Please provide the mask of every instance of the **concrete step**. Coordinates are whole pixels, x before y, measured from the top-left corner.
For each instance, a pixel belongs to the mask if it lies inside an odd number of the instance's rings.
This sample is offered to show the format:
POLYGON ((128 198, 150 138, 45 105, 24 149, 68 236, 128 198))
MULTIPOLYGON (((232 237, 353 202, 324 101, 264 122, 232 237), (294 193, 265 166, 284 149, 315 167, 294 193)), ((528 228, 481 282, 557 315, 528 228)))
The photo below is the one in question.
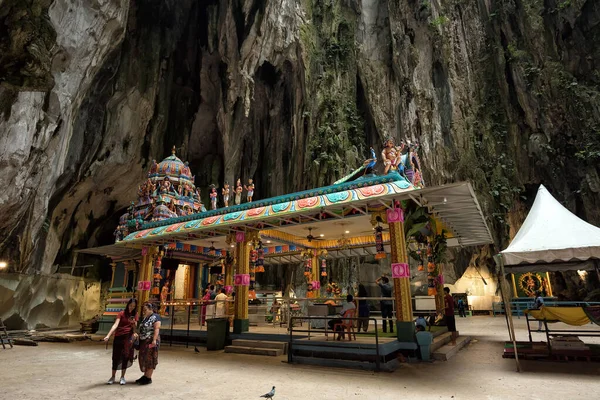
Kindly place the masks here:
POLYGON ((255 347, 237 346, 234 345, 225 347, 225 353, 249 354, 252 355, 275 356, 279 356, 283 355, 283 350, 278 348, 277 349, 273 348, 259 348, 255 347))
POLYGON ((283 354, 287 354, 287 342, 269 341, 265 341, 242 339, 236 339, 232 341, 232 346, 248 347, 257 348, 280 349, 283 353, 283 354))
POLYGON ((441 335, 437 336, 433 338, 433 342, 431 346, 431 353, 434 353, 435 351, 451 342, 451 333, 447 332, 446 332, 441 335))
POLYGON ((450 344, 442 346, 434 352, 432 352, 432 358, 436 360, 442 361, 446 361, 448 360, 458 353, 458 351, 464 347, 470 342, 471 338, 467 336, 459 336, 456 341, 456 345, 454 346, 450 344))

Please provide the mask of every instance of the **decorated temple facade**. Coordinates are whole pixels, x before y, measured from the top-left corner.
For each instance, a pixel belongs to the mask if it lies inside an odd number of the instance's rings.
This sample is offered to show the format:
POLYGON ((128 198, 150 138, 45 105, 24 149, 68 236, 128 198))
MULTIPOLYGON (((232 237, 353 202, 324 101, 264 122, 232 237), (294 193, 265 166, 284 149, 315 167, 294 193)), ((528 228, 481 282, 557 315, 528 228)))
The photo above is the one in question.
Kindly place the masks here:
MULTIPOLYGON (((279 291, 291 289, 308 298, 339 297, 354 284, 347 273, 332 270, 331 265, 347 265, 336 261, 357 257, 365 261, 368 269, 393 276, 398 266, 409 265, 404 229, 404 211, 411 203, 425 209, 439 222, 437 234, 447 232, 448 246, 469 245, 490 243, 492 239, 470 185, 465 183, 428 188, 424 185, 416 144, 403 143, 397 147, 393 141, 388 141, 379 161, 371 148, 371 158, 361 166, 332 185, 270 198, 257 200, 250 195, 246 196, 248 201, 206 211, 200 201, 199 190, 187 165, 173 154, 158 164, 153 162, 146 181, 139 188, 138 199, 121 218, 112 251, 138 251, 137 255, 127 256, 137 264, 135 294, 142 301, 151 299, 161 304, 165 300, 182 299, 189 303, 203 296, 202 290, 212 284, 223 287, 229 292, 235 291, 235 331, 247 331, 249 326, 248 305, 257 297, 257 289, 279 291), (450 205, 455 201, 461 202, 461 207, 474 216, 473 222, 466 223, 450 205), (282 272, 282 268, 303 270, 297 275, 282 272), (266 275, 277 281, 274 285, 261 278, 266 275), (376 174, 376 164, 383 165, 383 173, 376 174)), ((394 277, 398 321, 409 321, 412 317, 410 274, 394 277)), ((436 288, 442 284, 441 270, 428 268, 427 283, 436 288)), ((253 192, 254 186, 247 186, 245 190, 253 192)))

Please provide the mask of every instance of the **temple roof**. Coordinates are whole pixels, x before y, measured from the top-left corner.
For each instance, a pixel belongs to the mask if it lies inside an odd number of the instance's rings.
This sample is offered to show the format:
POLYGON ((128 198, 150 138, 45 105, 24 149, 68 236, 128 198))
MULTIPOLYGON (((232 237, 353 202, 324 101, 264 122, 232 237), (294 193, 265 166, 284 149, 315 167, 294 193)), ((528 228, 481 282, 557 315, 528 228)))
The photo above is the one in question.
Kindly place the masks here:
POLYGON ((128 235, 118 244, 125 246, 142 246, 166 244, 176 242, 204 245, 210 242, 225 247, 225 236, 233 230, 258 230, 273 237, 275 243, 308 245, 304 241, 308 228, 319 229, 327 233, 327 239, 339 240, 347 235, 353 237, 372 237, 370 213, 391 208, 394 200, 410 200, 427 207, 442 223, 450 233, 449 245, 467 246, 492 243, 492 238, 474 193, 468 182, 419 189, 412 186, 404 177, 395 172, 386 175, 361 179, 354 181, 257 201, 240 205, 146 224, 139 230, 128 235))

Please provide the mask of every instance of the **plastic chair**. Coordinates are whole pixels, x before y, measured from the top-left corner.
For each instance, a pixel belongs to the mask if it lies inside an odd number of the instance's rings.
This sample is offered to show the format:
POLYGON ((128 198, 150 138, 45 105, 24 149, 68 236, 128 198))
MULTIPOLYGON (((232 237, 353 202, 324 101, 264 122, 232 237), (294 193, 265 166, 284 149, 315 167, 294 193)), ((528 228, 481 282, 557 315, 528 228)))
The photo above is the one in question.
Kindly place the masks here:
POLYGON ((338 335, 342 335, 346 330, 348 335, 348 340, 350 341, 352 340, 351 335, 353 335, 355 341, 356 339, 354 324, 354 320, 350 320, 346 318, 355 318, 356 309, 350 309, 345 311, 342 317, 342 322, 334 324, 333 327, 334 334, 338 332, 338 335), (340 328, 340 333, 338 331, 338 327, 340 328))

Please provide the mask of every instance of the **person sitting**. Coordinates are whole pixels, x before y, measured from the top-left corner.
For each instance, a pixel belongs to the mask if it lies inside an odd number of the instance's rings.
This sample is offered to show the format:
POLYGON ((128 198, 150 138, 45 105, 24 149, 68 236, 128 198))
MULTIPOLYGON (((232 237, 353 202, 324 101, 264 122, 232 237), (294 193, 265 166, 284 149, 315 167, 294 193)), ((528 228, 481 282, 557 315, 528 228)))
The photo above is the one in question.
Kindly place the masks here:
POLYGON ((415 323, 415 327, 417 328, 417 332, 419 327, 421 328, 421 331, 425 331, 427 327, 427 322, 425 318, 421 316, 420 316, 416 318, 415 323))
MULTIPOLYGON (((348 294, 346 298, 346 302, 344 303, 340 312, 339 315, 343 317, 347 310, 355 310, 356 306, 353 301, 353 296, 349 294, 348 294)), ((330 329, 333 330, 334 325, 339 324, 343 322, 341 318, 337 318, 330 320, 328 323, 330 329)), ((337 340, 341 340, 344 336, 343 332, 338 336, 337 340)))

